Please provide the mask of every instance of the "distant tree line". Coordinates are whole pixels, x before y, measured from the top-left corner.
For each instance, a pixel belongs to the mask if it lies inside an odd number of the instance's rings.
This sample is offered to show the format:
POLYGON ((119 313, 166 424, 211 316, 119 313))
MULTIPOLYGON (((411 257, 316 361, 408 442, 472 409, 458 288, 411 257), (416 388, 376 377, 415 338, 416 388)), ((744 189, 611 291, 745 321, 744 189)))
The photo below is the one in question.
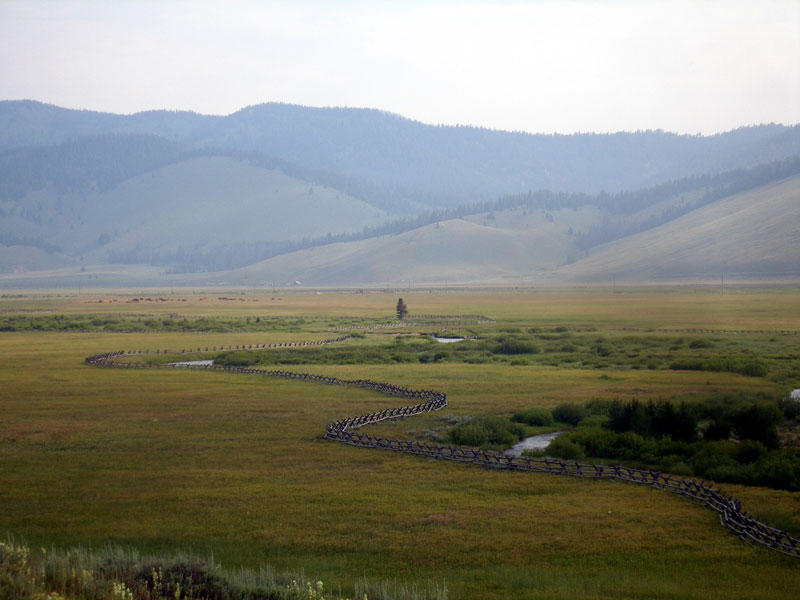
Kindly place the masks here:
POLYGON ((638 223, 610 222, 576 235, 576 242, 582 250, 660 225, 713 201, 766 184, 772 181, 800 174, 800 156, 746 169, 739 169, 726 173, 679 179, 646 189, 615 194, 592 195, 541 190, 503 196, 495 200, 427 211, 417 216, 395 218, 379 225, 364 227, 360 232, 335 234, 305 239, 264 242, 247 242, 219 245, 209 249, 188 251, 181 247, 175 250, 154 250, 141 243, 132 249, 112 251, 109 255, 109 262, 121 264, 169 265, 175 273, 227 270, 244 266, 294 251, 344 242, 352 242, 387 235, 398 235, 428 225, 471 215, 518 209, 553 211, 595 206, 614 215, 622 215, 638 211, 683 193, 703 193, 697 201, 672 208, 655 217, 638 223))
POLYGON ((59 246, 46 241, 40 237, 36 236, 18 236, 6 233, 0 233, 0 245, 7 246, 29 246, 39 248, 51 254, 61 252, 62 250, 59 246))
POLYGON ((31 147, 4 151, 0 155, 0 199, 13 200, 23 197, 27 192, 43 189, 52 189, 59 193, 80 192, 94 190, 108 190, 125 180, 160 167, 186 159, 201 152, 164 139, 154 135, 128 135, 106 134, 104 135, 70 140, 58 146, 31 147))
POLYGON ((638 222, 628 223, 623 220, 613 221, 590 228, 587 232, 577 234, 576 239, 579 249, 584 250, 605 243, 657 227, 701 207, 726 197, 768 184, 773 181, 800 174, 800 155, 790 158, 761 165, 748 169, 739 169, 725 173, 686 178, 665 183, 648 189, 612 195, 602 194, 596 197, 596 205, 609 210, 612 215, 626 215, 653 205, 667 199, 697 191, 702 191, 702 195, 695 200, 671 207, 648 219, 638 222))
MULTIPOLYGON (((251 156, 250 160, 336 188, 396 214, 415 214, 420 207, 443 208, 473 202, 482 202, 510 190, 543 189, 592 193, 636 189, 653 182, 765 163, 797 154, 800 127, 764 124, 706 137, 678 135, 662 131, 642 131, 607 134, 584 133, 567 135, 498 131, 466 126, 430 126, 378 110, 343 108, 314 108, 272 103, 249 107, 225 117, 212 117, 183 112, 153 111, 127 116, 68 110, 32 102, 0 102, 0 120, 6 125, 0 135, 0 148, 17 148, 11 152, 26 152, 23 146, 36 144, 44 154, 67 144, 79 150, 82 139, 97 139, 113 133, 119 140, 136 135, 162 138, 161 144, 174 144, 180 153, 191 150, 226 155, 234 153, 251 156)), ((68 157, 81 171, 87 167, 79 156, 68 157)), ((96 153, 98 167, 108 161, 96 153)), ((29 165, 44 155, 33 153, 29 165)), ((111 170, 127 166, 107 164, 111 170)), ((103 177, 89 178, 100 183, 103 177)))

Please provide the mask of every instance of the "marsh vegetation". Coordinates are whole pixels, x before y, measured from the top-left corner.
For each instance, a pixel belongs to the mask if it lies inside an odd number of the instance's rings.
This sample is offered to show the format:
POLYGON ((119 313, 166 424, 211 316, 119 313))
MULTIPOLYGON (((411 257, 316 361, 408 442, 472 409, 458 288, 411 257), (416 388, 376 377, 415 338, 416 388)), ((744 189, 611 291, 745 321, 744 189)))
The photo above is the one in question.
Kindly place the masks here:
MULTIPOLYGON (((25 540, 28 547, 98 548, 110 542, 150 556, 171 556, 188 549, 235 569, 271 565, 276 573, 304 571, 347 598, 363 575, 380 586, 424 585, 430 579, 444 580, 453 598, 568 597, 613 597, 623 579, 632 595, 702 598, 721 594, 728 598, 792 596, 796 585, 796 563, 742 542, 721 527, 713 515, 679 498, 620 484, 541 475, 493 472, 456 464, 321 442, 325 424, 344 416, 395 406, 397 401, 360 390, 220 372, 90 369, 81 362, 89 354, 121 348, 202 348, 329 338, 329 327, 354 321, 353 315, 393 320, 396 299, 383 294, 294 294, 261 309, 261 324, 281 315, 292 330, 102 332, 34 329, 0 332, 4 358, 0 390, 4 418, 0 446, 1 529, 25 540), (680 583, 688 578, 698 582, 691 591, 680 583)), ((797 386, 798 335, 778 331, 799 329, 794 290, 741 288, 721 295, 703 289, 633 290, 615 294, 582 290, 403 294, 410 305, 426 314, 474 313, 492 316, 496 323, 459 327, 414 326, 400 330, 366 330, 337 346, 252 352, 252 357, 331 377, 364 378, 448 393, 447 415, 431 414, 369 427, 393 437, 447 436, 461 425, 485 423, 516 438, 571 425, 573 441, 588 457, 601 448, 581 445, 593 433, 635 440, 644 449, 668 446, 639 424, 620 433, 608 427, 613 407, 669 405, 696 409, 698 430, 709 429, 716 404, 734 421, 740 407, 774 403, 797 386), (672 370, 673 360, 717 357, 764 362, 766 376, 745 375, 727 370, 672 370), (430 338, 432 333, 477 337, 444 347, 430 338), (688 333, 702 327, 719 333, 688 333)), ((800 518, 796 492, 724 482, 724 488, 759 519, 796 532, 800 518)), ((4 311, 49 310, 78 319, 115 318, 119 307, 90 303, 91 298, 53 295, 3 298, 4 311)), ((223 322, 222 315, 244 321, 253 306, 192 300, 163 306, 164 315, 155 315, 152 306, 135 306, 129 312, 163 322, 173 311, 223 322)), ((747 471, 777 449, 737 432, 738 440, 682 440, 673 435, 669 448, 700 443, 735 449, 717 468, 739 464, 747 471)), ((671 465, 700 466, 700 454, 671 453, 671 465)), ((176 356, 150 353, 132 359, 172 362, 176 356)), ((218 358, 224 352, 201 352, 178 360, 218 358)), ((777 432, 790 431, 791 418, 784 412, 777 432)), ((625 460, 652 465, 651 458, 642 454, 625 460)))

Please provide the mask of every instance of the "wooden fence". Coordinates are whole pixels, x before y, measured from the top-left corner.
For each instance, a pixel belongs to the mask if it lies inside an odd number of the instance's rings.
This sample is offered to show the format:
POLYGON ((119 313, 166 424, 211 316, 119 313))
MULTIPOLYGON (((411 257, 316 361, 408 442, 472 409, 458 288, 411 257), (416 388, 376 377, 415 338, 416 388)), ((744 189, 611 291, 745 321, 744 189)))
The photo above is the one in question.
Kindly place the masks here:
MULTIPOLYGON (((447 407, 446 394, 435 391, 409 388, 365 379, 347 379, 283 370, 270 370, 228 366, 171 364, 151 365, 121 360, 132 354, 150 354, 141 350, 129 352, 121 350, 87 357, 85 363, 93 366, 111 368, 163 368, 213 370, 233 373, 274 377, 343 386, 358 387, 386 395, 419 402, 407 405, 342 419, 326 425, 325 439, 363 448, 390 450, 441 460, 461 462, 498 470, 546 473, 629 483, 671 492, 703 505, 717 513, 721 524, 746 541, 759 544, 791 557, 800 558, 800 540, 791 536, 785 531, 760 522, 742 510, 740 502, 708 484, 659 472, 616 465, 589 464, 550 458, 513 457, 477 449, 390 438, 362 433, 360 427, 386 420, 413 416, 447 407)), ((231 349, 262 349, 322 345, 345 340, 349 335, 327 340, 227 347, 231 349)), ((181 353, 217 351, 217 346, 203 349, 182 350, 181 353)))

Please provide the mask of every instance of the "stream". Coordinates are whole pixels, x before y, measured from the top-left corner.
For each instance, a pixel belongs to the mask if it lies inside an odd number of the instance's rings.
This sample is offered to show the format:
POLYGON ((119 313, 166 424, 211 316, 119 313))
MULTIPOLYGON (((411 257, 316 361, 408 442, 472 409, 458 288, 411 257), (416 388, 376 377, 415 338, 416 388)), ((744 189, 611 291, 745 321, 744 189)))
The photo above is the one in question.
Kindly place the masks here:
POLYGON ((564 432, 565 431, 558 431, 556 432, 547 433, 526 438, 504 452, 504 456, 512 456, 517 457, 521 455, 523 451, 534 449, 542 449, 547 447, 551 441, 564 432))

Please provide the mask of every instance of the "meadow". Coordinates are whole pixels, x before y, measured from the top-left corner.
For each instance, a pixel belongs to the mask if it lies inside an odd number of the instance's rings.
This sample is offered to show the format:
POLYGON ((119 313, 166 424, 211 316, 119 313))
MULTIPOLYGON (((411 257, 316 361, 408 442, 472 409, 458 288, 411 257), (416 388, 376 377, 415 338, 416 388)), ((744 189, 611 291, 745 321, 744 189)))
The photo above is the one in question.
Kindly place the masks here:
MULTIPOLYGON (((714 394, 784 395, 800 384, 800 295, 796 287, 665 287, 486 290, 414 290, 391 293, 268 291, 150 293, 164 301, 126 301, 149 296, 138 291, 6 293, 0 299, 0 320, 21 317, 87 323, 85 330, 25 327, 0 332, 3 366, 0 370, 0 530, 39 548, 116 544, 145 553, 191 552, 210 556, 227 568, 271 566, 277 571, 302 572, 347 596, 361 580, 418 586, 421 593, 447 586, 450 598, 794 598, 798 581, 797 561, 745 543, 720 526, 714 513, 669 494, 622 484, 534 474, 487 471, 464 465, 349 447, 321 440, 327 422, 398 405, 397 400, 362 390, 219 372, 94 369, 83 364, 86 355, 121 349, 171 349, 258 344, 331 338, 337 326, 390 321, 399 295, 413 314, 482 314, 495 323, 360 331, 352 340, 311 351, 279 351, 298 370, 346 378, 363 378, 446 392, 449 406, 440 414, 380 424, 370 430, 401 437, 441 425, 441 417, 510 416, 516 412, 596 399, 668 399, 700 402, 714 394), (698 351, 709 359, 731 353, 766 364, 765 377, 724 370, 672 370, 671 359, 698 351), (443 359, 419 360, 435 350, 415 333, 474 334, 490 342, 468 361, 453 347, 443 359), (225 329, 165 330, 164 322, 172 316, 227 324, 225 329), (537 352, 493 353, 506 336, 537 346, 537 352), (112 331, 103 322, 142 322, 152 320, 145 331, 112 331), (350 360, 359 356, 380 356, 387 360, 350 360), (414 360, 393 360, 393 354, 414 356, 414 360)), ((800 493, 723 484, 753 515, 782 527, 800 529, 800 493)))

